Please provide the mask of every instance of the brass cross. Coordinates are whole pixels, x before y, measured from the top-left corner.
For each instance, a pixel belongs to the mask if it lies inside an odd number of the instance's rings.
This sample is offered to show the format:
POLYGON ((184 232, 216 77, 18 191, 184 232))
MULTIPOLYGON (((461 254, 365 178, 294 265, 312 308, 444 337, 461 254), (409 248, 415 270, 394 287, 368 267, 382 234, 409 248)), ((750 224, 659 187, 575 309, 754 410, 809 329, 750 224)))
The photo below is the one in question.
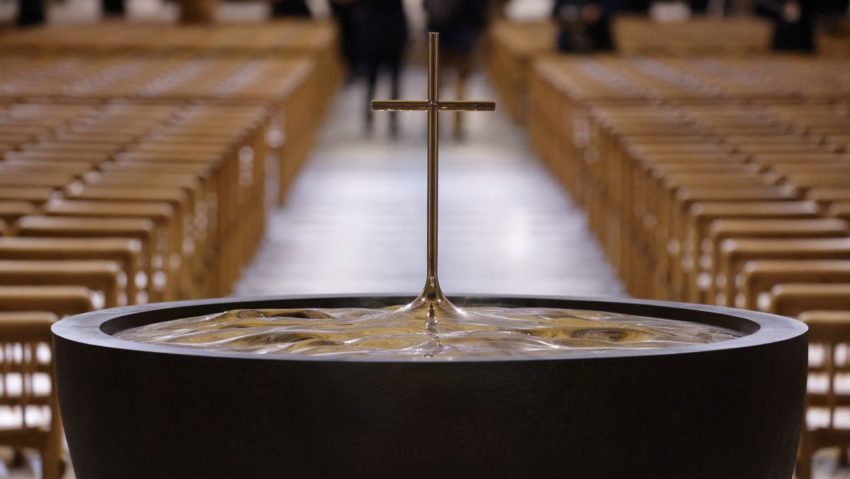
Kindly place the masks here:
POLYGON ((424 101, 392 100, 373 100, 371 105, 373 111, 427 111, 428 115, 427 138, 428 173, 427 194, 427 274, 426 283, 423 293, 407 307, 429 306, 428 316, 433 319, 440 311, 457 316, 458 310, 445 297, 440 288, 437 276, 438 208, 438 163, 439 141, 439 111, 495 111, 495 103, 488 101, 440 101, 439 96, 439 33, 429 32, 428 37, 429 43, 428 66, 428 98, 424 101))

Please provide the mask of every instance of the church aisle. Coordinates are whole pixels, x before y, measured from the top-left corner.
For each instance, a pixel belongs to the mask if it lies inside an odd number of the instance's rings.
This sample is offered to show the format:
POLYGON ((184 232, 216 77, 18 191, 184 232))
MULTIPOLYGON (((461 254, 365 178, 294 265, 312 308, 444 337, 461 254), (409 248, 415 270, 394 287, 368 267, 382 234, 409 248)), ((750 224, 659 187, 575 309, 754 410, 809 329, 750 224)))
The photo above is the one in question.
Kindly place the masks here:
MULTIPOLYGON (((317 294, 395 292, 415 293, 421 288, 424 276, 426 159, 425 154, 425 114, 416 112, 400 114, 401 134, 396 141, 388 136, 388 113, 375 112, 375 132, 371 136, 364 133, 363 122, 365 94, 360 84, 343 90, 336 100, 312 157, 291 189, 288 204, 272 213, 264 244, 235 290, 235 294, 317 294)), ((545 295, 623 295, 621 286, 586 226, 584 215, 533 156, 523 132, 497 106, 497 113, 471 113, 466 115, 467 137, 462 143, 452 137, 453 114, 442 114, 440 173, 440 278, 446 293, 540 294, 545 295)), ((425 97, 425 70, 408 70, 402 96, 406 100, 425 97)), ((480 75, 472 83, 470 99, 492 99, 496 96, 480 75)), ((441 95, 448 100, 454 96, 454 88, 446 87, 441 95)))

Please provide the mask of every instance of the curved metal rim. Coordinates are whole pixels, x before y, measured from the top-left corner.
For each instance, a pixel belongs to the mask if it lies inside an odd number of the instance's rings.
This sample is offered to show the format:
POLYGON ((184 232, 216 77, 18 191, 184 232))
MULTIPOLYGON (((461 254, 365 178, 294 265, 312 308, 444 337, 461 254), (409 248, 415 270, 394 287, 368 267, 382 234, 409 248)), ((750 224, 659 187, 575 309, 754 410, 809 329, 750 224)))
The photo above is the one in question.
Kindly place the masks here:
POLYGON ((61 320, 52 326, 52 332, 58 338, 91 346, 146 353, 248 360, 301 361, 368 363, 448 364, 453 363, 516 361, 549 361, 679 355, 750 348, 782 342, 804 335, 808 329, 801 321, 765 313, 714 306, 658 301, 588 297, 459 295, 450 298, 460 305, 518 305, 604 311, 728 326, 733 322, 738 326, 732 328, 749 334, 733 340, 660 349, 599 351, 586 353, 574 352, 543 357, 505 357, 471 358, 462 360, 377 358, 332 358, 305 356, 264 355, 249 353, 214 351, 182 346, 159 345, 118 339, 110 334, 126 328, 118 324, 135 321, 145 325, 156 321, 145 321, 155 312, 197 310, 173 315, 160 321, 214 313, 233 309, 286 307, 274 303, 287 302, 342 302, 367 300, 385 305, 404 304, 412 296, 395 294, 369 295, 258 296, 159 303, 108 309, 83 314, 61 320))

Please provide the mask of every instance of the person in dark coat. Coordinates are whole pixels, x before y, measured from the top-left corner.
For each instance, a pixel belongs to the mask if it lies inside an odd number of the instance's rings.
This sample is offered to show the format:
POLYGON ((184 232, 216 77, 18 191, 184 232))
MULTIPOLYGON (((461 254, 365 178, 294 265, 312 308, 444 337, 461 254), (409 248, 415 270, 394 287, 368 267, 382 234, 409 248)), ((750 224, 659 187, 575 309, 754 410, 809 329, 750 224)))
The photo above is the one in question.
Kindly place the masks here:
POLYGON ((778 51, 811 53, 815 51, 814 28, 814 15, 812 9, 812 2, 804 0, 766 0, 759 3, 757 7, 757 13, 771 20, 774 27, 772 42, 772 49, 778 51))
MULTIPOLYGON (((457 72, 457 88, 456 99, 461 100, 465 99, 467 82, 473 67, 475 47, 480 34, 486 25, 489 6, 487 0, 425 0, 423 5, 427 16, 427 27, 429 32, 440 32, 440 45, 442 65, 457 72)), ((461 139, 464 135, 463 122, 463 112, 457 111, 455 117, 454 134, 457 139, 461 139)))
POLYGON ((272 3, 271 16, 274 17, 311 17, 312 14, 307 4, 306 0, 278 0, 272 3))
POLYGON ((353 78, 356 74, 358 68, 356 55, 357 51, 354 17, 355 8, 356 8, 355 0, 331 0, 330 5, 339 29, 341 54, 349 70, 349 79, 353 78))
MULTIPOLYGON (((397 99, 401 96, 400 85, 404 55, 408 38, 407 20, 402 0, 358 0, 355 13, 356 37, 360 52, 359 57, 364 66, 367 82, 366 127, 371 131, 373 124, 373 115, 371 109, 371 101, 374 97, 380 70, 385 68, 389 71, 391 80, 391 99, 397 99)), ((397 112, 390 112, 390 131, 394 137, 398 131, 397 112)))
POLYGON ((102 0, 102 11, 105 16, 117 17, 121 17, 125 16, 126 11, 125 4, 125 0, 102 0))
POLYGON ((803 52, 810 53, 815 51, 814 15, 810 1, 788 0, 766 0, 759 3, 756 10, 759 15, 766 17, 773 23, 773 39, 770 44, 774 51, 794 52, 803 52))
POLYGON ((553 18, 559 27, 557 42, 558 49, 563 52, 587 53, 597 51, 609 51, 614 49, 610 24, 613 13, 613 5, 603 0, 556 0, 552 13, 553 18))
POLYGON ((17 25, 22 27, 42 25, 46 22, 46 0, 18 0, 18 15, 16 21, 17 25))

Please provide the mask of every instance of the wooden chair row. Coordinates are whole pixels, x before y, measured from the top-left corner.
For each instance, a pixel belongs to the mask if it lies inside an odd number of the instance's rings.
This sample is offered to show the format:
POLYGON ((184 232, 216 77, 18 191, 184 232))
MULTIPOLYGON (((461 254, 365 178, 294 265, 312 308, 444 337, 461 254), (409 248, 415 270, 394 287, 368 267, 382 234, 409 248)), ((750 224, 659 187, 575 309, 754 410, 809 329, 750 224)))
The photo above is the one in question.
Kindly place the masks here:
MULTIPOLYGON (((127 285, 124 294, 103 291, 108 306, 118 302, 187 298, 226 294, 261 238, 265 220, 265 133, 270 117, 267 109, 257 106, 155 106, 118 104, 91 111, 31 143, 24 144, 0 161, 0 183, 5 184, 0 195, 0 218, 5 222, 4 235, 28 238, 122 238, 135 240, 136 260, 124 262, 123 277, 117 284, 127 285), (89 143, 89 136, 102 132, 106 133, 102 143, 89 143), (65 147, 72 144, 86 161, 79 161, 65 147), (53 145, 64 154, 54 155, 53 145)), ((14 259, 19 245, 12 244, 9 254, 14 259)), ((0 238, 11 243, 16 238, 0 238)))

